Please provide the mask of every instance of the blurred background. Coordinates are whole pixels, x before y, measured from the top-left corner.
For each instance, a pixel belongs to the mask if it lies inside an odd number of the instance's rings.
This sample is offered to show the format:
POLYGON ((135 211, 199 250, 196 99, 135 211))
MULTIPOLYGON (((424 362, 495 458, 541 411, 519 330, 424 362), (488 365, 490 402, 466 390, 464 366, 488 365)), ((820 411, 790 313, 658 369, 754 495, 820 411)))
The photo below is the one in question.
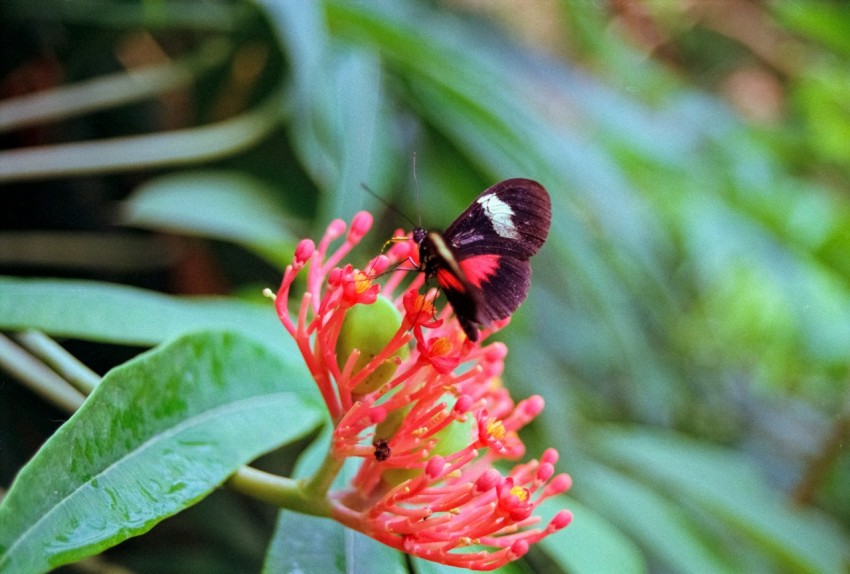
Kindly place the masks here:
MULTIPOLYGON (((0 10, 0 273, 13 276, 85 279, 131 285, 178 295, 225 295, 259 301, 261 288, 275 285, 299 237, 318 237, 329 220, 369 208, 378 225, 353 260, 365 262, 395 230, 411 223, 360 189, 362 183, 424 227, 443 228, 484 188, 506 177, 527 177, 543 182, 553 197, 553 226, 548 242, 535 258, 532 294, 500 336, 511 346, 505 380, 516 398, 540 393, 548 407, 524 436, 532 456, 553 445, 562 453, 559 469, 572 474, 574 524, 531 553, 519 572, 848 572, 850 502, 850 83, 850 10, 839 0, 477 0, 145 2, 4 0, 0 10)), ((275 514, 224 491, 81 567, 102 571, 259 571, 275 514)), ((2 377, 8 390, 0 407, 0 475, 3 487, 66 416, 2 377)), ((101 374, 140 351, 136 347, 70 340, 63 343, 101 374)))

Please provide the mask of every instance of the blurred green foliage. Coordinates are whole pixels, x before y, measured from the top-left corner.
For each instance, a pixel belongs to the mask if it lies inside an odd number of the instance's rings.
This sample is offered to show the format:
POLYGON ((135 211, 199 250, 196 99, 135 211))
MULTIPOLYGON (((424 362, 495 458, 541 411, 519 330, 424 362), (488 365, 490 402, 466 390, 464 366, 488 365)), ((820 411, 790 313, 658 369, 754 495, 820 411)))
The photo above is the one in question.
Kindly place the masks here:
MULTIPOLYGON (((329 220, 367 208, 379 215, 370 246, 354 253, 365 261, 406 220, 360 189, 361 182, 425 226, 444 227, 482 188, 508 176, 538 179, 553 195, 553 227, 547 244, 534 261, 534 285, 529 298, 502 334, 510 348, 506 381, 517 397, 540 393, 548 406, 526 437, 530 454, 555 445, 575 483, 576 521, 530 555, 529 570, 582 572, 842 572, 848 568, 850 513, 850 368, 850 12, 840 1, 604 2, 345 1, 265 2, 8 2, 3 7, 0 191, 0 263, 3 274, 95 279, 171 292, 259 296, 257 285, 273 285, 298 237, 319 234, 329 220), (141 239, 148 256, 116 240, 115 234, 141 239), (114 248, 132 271, 104 256, 114 248)), ((38 328, 73 340, 96 341, 95 359, 114 367, 109 343, 148 345, 174 334, 171 325, 136 339, 109 334, 122 305, 87 294, 105 286, 72 286, 96 318, 57 317, 68 283, 0 282, 0 329, 38 328)), ((229 545, 143 560, 145 538, 107 553, 106 558, 146 572, 205 567, 229 545)), ((46 437, 30 438, 1 462, 4 486, 46 437)), ((262 564, 268 533, 236 525, 249 539, 244 567, 262 564)), ((0 420, 3 444, 19 432, 10 396, 0 420)), ((287 564, 280 530, 265 561, 268 572, 287 564)), ((194 307, 180 308, 189 324, 208 328, 194 307)), ((187 518, 199 536, 220 537, 187 518)), ((34 417, 45 407, 28 401, 34 417)))

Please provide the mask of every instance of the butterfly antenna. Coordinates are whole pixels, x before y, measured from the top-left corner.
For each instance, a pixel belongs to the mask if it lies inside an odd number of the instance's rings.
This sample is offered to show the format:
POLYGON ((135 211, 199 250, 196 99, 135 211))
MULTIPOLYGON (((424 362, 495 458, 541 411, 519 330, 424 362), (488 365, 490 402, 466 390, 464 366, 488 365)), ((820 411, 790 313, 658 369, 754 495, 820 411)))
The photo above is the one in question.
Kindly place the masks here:
POLYGON ((365 183, 361 183, 361 187, 367 192, 383 204, 389 209, 407 221, 413 226, 417 226, 407 215, 403 213, 392 204, 379 195, 368 187, 365 183))
POLYGON ((412 157, 412 173, 413 177, 416 200, 418 220, 419 220, 417 227, 422 229, 421 216, 422 211, 421 207, 420 196, 418 184, 418 180, 416 172, 416 153, 414 150, 412 157))
MULTIPOLYGON (((361 183, 361 187, 367 192, 381 202, 389 209, 404 219, 408 221, 414 228, 416 225, 411 219, 382 197, 368 187, 365 183, 361 183)), ((388 247, 394 243, 401 241, 405 241, 409 238, 405 236, 392 237, 383 244, 379 253, 384 253, 388 247)), ((371 268, 367 274, 371 276, 372 272, 371 268)))

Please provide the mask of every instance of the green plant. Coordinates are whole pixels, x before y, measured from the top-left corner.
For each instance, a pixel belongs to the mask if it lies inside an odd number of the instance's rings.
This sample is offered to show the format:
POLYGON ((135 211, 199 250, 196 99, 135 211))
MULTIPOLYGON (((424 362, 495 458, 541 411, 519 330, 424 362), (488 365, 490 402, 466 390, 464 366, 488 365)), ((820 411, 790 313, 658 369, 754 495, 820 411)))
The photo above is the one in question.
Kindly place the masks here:
MULTIPOLYGON (((444 226, 483 187, 505 177, 530 176, 549 188, 554 204, 551 238, 535 260, 533 292, 501 336, 510 348, 504 379, 516 396, 542 395, 548 405, 523 437, 531 451, 554 444, 575 484, 568 503, 574 522, 526 556, 532 568, 577 571, 742 571, 838 572, 847 567, 847 453, 839 447, 847 436, 848 295, 847 110, 844 100, 847 14, 837 2, 701 3, 675 11, 672 3, 627 3, 630 9, 573 1, 508 12, 515 29, 536 14, 546 22, 548 57, 513 40, 479 15, 442 9, 425 2, 327 2, 322 3, 144 4, 9 2, 2 21, 39 26, 69 40, 56 51, 68 78, 43 97, 21 97, 0 103, 0 126, 17 148, 0 151, 0 180, 8 184, 6 212, 25 201, 65 206, 96 181, 118 205, 121 238, 178 238, 180 249, 144 243, 156 256, 145 259, 107 233, 48 239, 6 222, 6 274, 64 276, 72 279, 5 277, 0 283, 0 328, 21 338, 3 346, 4 363, 16 379, 40 382, 48 404, 79 411, 46 442, 27 438, 17 410, 45 419, 58 415, 6 382, 2 438, 12 454, 3 464, 4 482, 45 472, 65 490, 84 486, 70 457, 64 473, 49 469, 70 452, 74 432, 124 442, 107 431, 117 414, 154 437, 160 421, 223 404, 261 404, 231 414, 240 426, 215 425, 204 440, 215 454, 206 466, 192 464, 195 441, 161 443, 174 457, 145 455, 120 472, 188 476, 142 506, 142 520, 122 523, 114 543, 182 510, 194 532, 228 542, 204 553, 166 545, 158 560, 122 543, 103 557, 143 570, 292 569, 321 554, 342 571, 379 563, 393 571, 442 569, 403 557, 324 519, 254 509, 260 529, 234 519, 232 492, 215 493, 189 509, 242 464, 286 444, 287 449, 260 462, 286 475, 301 451, 300 469, 319 454, 304 446, 321 423, 316 393, 260 290, 276 283, 298 236, 318 235, 329 221, 378 204, 358 189, 361 182, 416 215, 414 194, 399 194, 415 151, 422 221, 444 226), (161 259, 169 284, 191 292, 187 263, 218 262, 204 287, 227 285, 228 297, 198 298, 121 286, 135 278, 122 268, 161 259), (104 49, 148 35, 177 56, 155 66, 92 80, 108 59, 104 49), (137 388, 135 398, 96 391, 86 400, 93 378, 31 329, 104 363, 110 388, 137 388), (167 129, 158 109, 180 109, 165 96, 176 93, 198 104, 176 129, 167 129), (35 130, 50 121, 88 135, 69 144, 35 130), (290 426, 275 425, 276 408, 299 414, 290 426), (185 387, 176 367, 211 386, 185 387), (236 545, 236 528, 251 543, 236 545), (85 392, 67 392, 67 380, 85 392)), ((369 243, 351 254, 363 266, 402 223, 388 211, 369 243)), ((5 71, 39 60, 24 49, 4 52, 5 71)), ((107 547, 71 539, 67 557, 75 559, 107 547)), ((26 526, 29 515, 4 501, 0 509, 26 526)), ((171 519, 138 540, 154 545, 171 519)), ((94 449, 88 459, 110 460, 94 449)))

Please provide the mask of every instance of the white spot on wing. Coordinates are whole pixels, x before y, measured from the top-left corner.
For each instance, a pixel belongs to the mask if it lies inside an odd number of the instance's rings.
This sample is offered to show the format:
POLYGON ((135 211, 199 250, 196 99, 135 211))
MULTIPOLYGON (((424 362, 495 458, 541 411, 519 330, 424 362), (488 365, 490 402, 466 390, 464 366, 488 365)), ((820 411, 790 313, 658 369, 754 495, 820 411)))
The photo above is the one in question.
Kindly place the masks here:
POLYGON ((495 232, 501 237, 511 239, 518 239, 519 237, 512 220, 514 213, 511 207, 503 201, 494 193, 481 197, 477 201, 482 207, 489 218, 495 232))

